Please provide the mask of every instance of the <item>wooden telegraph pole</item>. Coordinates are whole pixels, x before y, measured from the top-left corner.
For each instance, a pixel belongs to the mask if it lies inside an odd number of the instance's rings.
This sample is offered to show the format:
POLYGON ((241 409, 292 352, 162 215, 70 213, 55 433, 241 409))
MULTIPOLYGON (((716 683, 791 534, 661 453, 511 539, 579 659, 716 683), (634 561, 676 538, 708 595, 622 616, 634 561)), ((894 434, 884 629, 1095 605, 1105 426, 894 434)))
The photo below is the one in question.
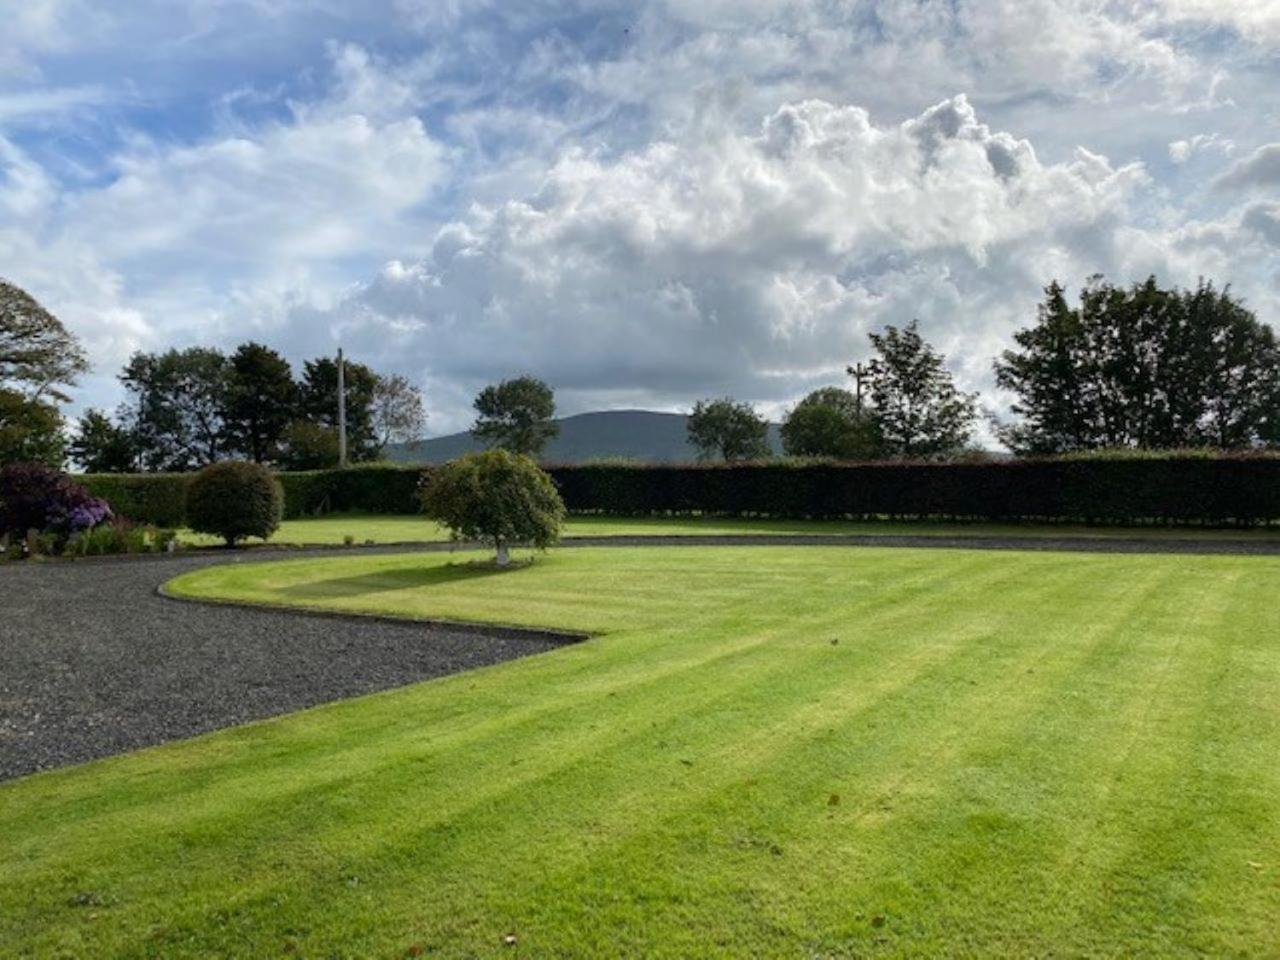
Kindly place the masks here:
POLYGON ((860 414, 863 409, 863 400, 864 380, 871 372, 871 365, 860 363, 846 368, 847 374, 853 378, 855 382, 855 386, 856 408, 860 414))
POLYGON ((337 391, 339 462, 339 467, 344 469, 347 465, 347 446, 344 360, 343 351, 339 347, 337 354, 337 391))

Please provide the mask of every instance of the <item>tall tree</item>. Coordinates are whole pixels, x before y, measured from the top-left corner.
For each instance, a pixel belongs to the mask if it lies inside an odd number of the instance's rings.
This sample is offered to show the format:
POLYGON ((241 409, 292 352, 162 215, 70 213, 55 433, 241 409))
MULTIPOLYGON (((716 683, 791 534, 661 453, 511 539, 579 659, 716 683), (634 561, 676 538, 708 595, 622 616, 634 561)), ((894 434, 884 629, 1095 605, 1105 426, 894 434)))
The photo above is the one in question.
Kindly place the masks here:
POLYGON ((870 394, 874 420, 886 454, 906 457, 936 457, 957 453, 971 440, 976 416, 976 395, 959 392, 945 363, 945 358, 920 336, 917 321, 913 320, 903 329, 888 325, 882 333, 869 335, 878 356, 870 363, 870 394))
POLYGON ((16 390, 0 387, 0 464, 37 462, 60 468, 65 458, 65 440, 61 415, 56 407, 40 399, 33 399, 16 390))
POLYGON ((229 365, 225 356, 216 349, 196 347, 157 354, 136 353, 119 376, 131 397, 121 410, 136 444, 140 461, 146 470, 187 470, 217 461, 226 451, 225 414, 229 365))
POLYGON ((380 376, 375 386, 372 408, 373 427, 380 454, 391 443, 414 443, 422 439, 426 425, 426 413, 421 390, 399 374, 390 376, 380 376))
POLYGON ((136 469, 137 452, 131 432, 116 424, 100 411, 90 407, 80 418, 68 448, 71 458, 87 473, 115 473, 130 472, 136 469))
POLYGON ((878 455, 880 445, 874 420, 860 405, 854 393, 840 388, 828 387, 813 391, 799 402, 787 416, 781 427, 781 436, 785 452, 792 456, 822 457, 846 459, 870 459, 878 455))
POLYGON ((767 458, 770 454, 767 422, 759 416, 750 404, 735 402, 731 397, 697 402, 687 420, 687 432, 689 441, 699 452, 700 459, 710 459, 718 456, 726 462, 767 458))
POLYGON ((558 434, 560 428, 554 423, 555 405, 553 390, 544 382, 531 376, 523 376, 483 388, 473 403, 477 417, 471 431, 473 437, 492 448, 499 448, 537 458, 550 440, 558 434))
POLYGON ((279 457, 281 441, 296 412, 298 392, 289 364, 279 353, 261 344, 249 342, 239 346, 229 361, 225 416, 228 445, 259 463, 274 461, 279 457))
POLYGON ((88 369, 88 362, 78 341, 55 316, 44 308, 31 296, 16 285, 0 279, 0 385, 20 390, 33 399, 39 399, 46 394, 58 400, 67 400, 60 387, 74 385, 79 375, 88 369))
MULTIPOLYGON (((378 377, 372 370, 363 364, 347 360, 344 364, 345 405, 348 455, 352 463, 378 459, 379 447, 373 425, 373 403, 378 377)), ((337 362, 331 357, 322 357, 305 363, 300 390, 300 411, 303 419, 322 427, 337 429, 338 422, 337 362)))
POLYGON ((998 427, 1003 442, 1018 453, 1049 453, 1110 447, 1165 448, 1208 445, 1223 448, 1243 448, 1276 442, 1274 423, 1280 415, 1280 353, 1274 332, 1225 291, 1202 281, 1195 290, 1162 289, 1152 277, 1125 290, 1094 276, 1083 287, 1078 308, 1068 306, 1059 283, 1049 285, 1033 326, 1014 334, 1018 349, 1005 351, 995 362, 996 383, 1018 395, 1012 410, 1021 420, 998 427))

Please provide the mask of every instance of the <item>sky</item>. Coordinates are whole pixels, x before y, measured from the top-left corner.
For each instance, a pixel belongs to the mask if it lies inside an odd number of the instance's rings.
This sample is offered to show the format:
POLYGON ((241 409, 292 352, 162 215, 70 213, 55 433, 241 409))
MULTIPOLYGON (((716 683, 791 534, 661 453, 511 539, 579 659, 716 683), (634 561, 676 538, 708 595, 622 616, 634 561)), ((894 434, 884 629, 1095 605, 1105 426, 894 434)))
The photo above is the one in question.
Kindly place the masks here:
POLYGON ((30 291, 84 340, 94 363, 71 408, 113 408, 123 397, 115 375, 133 351, 262 341, 296 364, 339 347, 382 373, 402 373, 424 388, 432 435, 466 428, 480 386, 527 372, 550 382, 564 414, 607 408, 689 409, 697 399, 730 394, 776 417, 811 388, 846 382, 845 365, 869 356, 868 331, 917 318, 963 385, 998 413, 1010 402, 994 388, 990 362, 1034 316, 1044 286, 1055 277, 1075 292, 1092 273, 1126 284, 1154 273, 1163 284, 1227 283, 1265 322, 1280 323, 1280 3, 1270 0, 427 0, 0 0, 0 275, 30 291))

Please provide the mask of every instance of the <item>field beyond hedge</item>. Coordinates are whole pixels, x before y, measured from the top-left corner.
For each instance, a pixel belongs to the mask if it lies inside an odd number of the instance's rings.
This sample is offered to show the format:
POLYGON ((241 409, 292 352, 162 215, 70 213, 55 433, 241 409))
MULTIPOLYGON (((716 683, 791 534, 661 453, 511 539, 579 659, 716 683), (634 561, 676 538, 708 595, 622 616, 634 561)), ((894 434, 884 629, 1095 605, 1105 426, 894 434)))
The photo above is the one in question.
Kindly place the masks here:
POLYGON ((451 555, 362 555, 214 567, 181 577, 172 588, 192 596, 585 629, 597 638, 550 653, 0 786, 0 954, 7 956, 987 956, 1272 956, 1280 891, 1280 638, 1274 602, 1280 559, 857 549, 850 548, 686 548, 558 550, 504 574, 451 555))

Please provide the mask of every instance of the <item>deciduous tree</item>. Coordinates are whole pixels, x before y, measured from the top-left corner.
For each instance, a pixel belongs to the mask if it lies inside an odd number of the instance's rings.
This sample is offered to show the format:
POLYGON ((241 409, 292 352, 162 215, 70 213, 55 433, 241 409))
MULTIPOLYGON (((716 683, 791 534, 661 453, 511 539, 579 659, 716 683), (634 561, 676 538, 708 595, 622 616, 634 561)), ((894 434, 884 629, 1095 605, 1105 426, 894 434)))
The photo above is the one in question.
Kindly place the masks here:
POLYGON ((79 375, 88 369, 87 359, 78 341, 55 316, 39 304, 36 299, 16 285, 0 279, 0 384, 22 392, 32 399, 37 399, 46 394, 64 402, 67 398, 60 388, 74 385, 79 375))
POLYGON ((781 427, 781 436, 785 452, 792 456, 850 459, 872 459, 879 453, 879 440, 873 418, 858 405, 856 397, 850 391, 834 387, 817 389, 800 401, 787 416, 781 427))
POLYGON ((917 321, 913 320, 904 329, 889 325, 882 333, 869 335, 878 356, 870 364, 870 393, 875 423, 886 454, 907 457, 937 457, 958 453, 971 439, 976 418, 976 394, 963 393, 957 389, 944 357, 920 336, 917 321))
POLYGON ((728 397, 697 402, 687 421, 688 441, 698 450, 700 459, 710 459, 717 456, 726 461, 761 459, 769 456, 767 421, 759 416, 750 404, 737 402, 728 397))

